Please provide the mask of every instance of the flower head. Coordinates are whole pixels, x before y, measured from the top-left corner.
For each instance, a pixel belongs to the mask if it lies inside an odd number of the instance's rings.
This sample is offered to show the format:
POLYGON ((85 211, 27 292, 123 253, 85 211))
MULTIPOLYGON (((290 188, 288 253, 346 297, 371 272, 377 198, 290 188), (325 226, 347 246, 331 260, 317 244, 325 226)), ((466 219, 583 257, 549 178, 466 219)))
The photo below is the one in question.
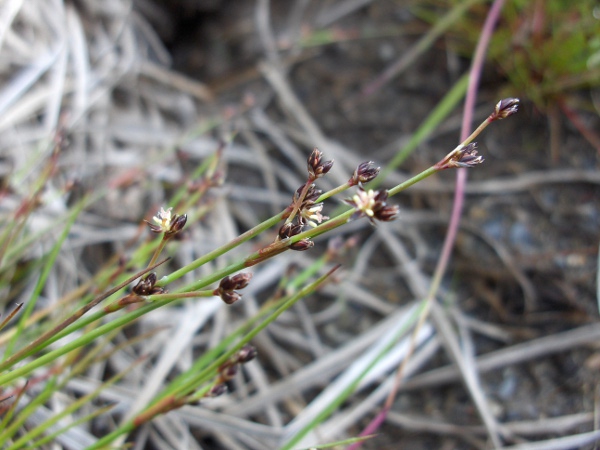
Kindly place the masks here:
POLYGON ((358 192, 350 199, 344 201, 352 206, 357 210, 352 217, 353 219, 364 216, 368 217, 369 220, 373 225, 375 220, 384 221, 390 221, 394 219, 398 212, 398 206, 387 205, 388 191, 386 190, 380 190, 376 191, 372 190, 366 190, 360 186, 358 192))
POLYGON ((171 212, 173 208, 171 207, 165 210, 161 207, 160 211, 152 219, 154 224, 147 222, 151 230, 156 233, 166 232, 170 229, 172 218, 172 214, 171 212))
POLYGON ((518 111, 519 99, 517 98, 507 98, 503 99, 496 104, 495 109, 490 118, 492 120, 498 120, 506 118, 514 114, 518 111))
POLYGON ((355 170, 352 176, 348 181, 348 186, 353 186, 359 184, 366 183, 374 179, 380 173, 380 168, 371 166, 374 164, 371 160, 360 164, 355 170))
POLYGON ((328 220, 328 217, 321 214, 323 207, 323 203, 313 203, 309 201, 308 202, 304 202, 299 211, 299 221, 303 224, 307 224, 311 226, 311 227, 315 227, 324 220, 328 220))
POLYGON ((164 233, 164 238, 168 239, 181 231, 187 222, 187 215, 182 215, 172 214, 171 212, 173 208, 171 207, 165 210, 161 207, 160 211, 153 218, 153 223, 146 221, 151 231, 155 233, 164 233))
POLYGON ((322 152, 315 148, 309 156, 307 160, 308 172, 311 179, 316 179, 321 177, 330 171, 333 165, 333 161, 322 161, 322 152))
POLYGON ((289 246, 290 249, 296 251, 305 251, 313 247, 314 246, 314 242, 307 238, 305 238, 293 243, 289 246))
POLYGON ((439 162, 436 164, 437 170, 442 170, 452 168, 470 168, 483 162, 484 160, 482 156, 477 153, 477 144, 474 142, 464 146, 460 146, 451 152, 439 162))
POLYGON ((233 276, 225 276, 220 282, 218 288, 214 289, 213 294, 220 297, 227 304, 232 304, 238 301, 243 296, 234 290, 238 289, 242 289, 246 287, 252 277, 252 273, 246 272, 248 273, 239 273, 233 276))

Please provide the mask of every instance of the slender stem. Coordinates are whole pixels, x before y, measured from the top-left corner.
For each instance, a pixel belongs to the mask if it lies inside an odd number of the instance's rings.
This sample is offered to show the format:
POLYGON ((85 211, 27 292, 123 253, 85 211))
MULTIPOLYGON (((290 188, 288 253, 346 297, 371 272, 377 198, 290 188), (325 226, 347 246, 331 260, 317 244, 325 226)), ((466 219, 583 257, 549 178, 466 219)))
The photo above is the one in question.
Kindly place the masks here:
POLYGON ((150 302, 158 301, 163 300, 173 300, 185 298, 192 298, 211 297, 215 296, 212 290, 205 290, 201 291, 195 291, 176 293, 157 294, 151 295, 146 296, 145 299, 150 302))
POLYGON ((413 185, 419 182, 435 173, 440 170, 432 166, 419 174, 393 188, 388 191, 389 196, 393 196, 413 185))
POLYGON ((301 290, 286 301, 279 307, 267 318, 246 334, 235 346, 215 360, 215 361, 193 377, 183 382, 175 389, 170 390, 154 400, 147 408, 147 409, 135 418, 128 421, 119 428, 111 433, 104 436, 89 447, 89 450, 100 448, 108 444, 118 437, 128 432, 132 431, 139 422, 149 416, 154 412, 162 413, 169 409, 169 406, 173 404, 195 389, 198 384, 209 374, 213 372, 245 344, 249 342, 260 332, 277 318, 282 313, 290 307, 301 298, 313 292, 323 284, 339 266, 337 266, 301 290))
MULTIPOLYGON (((74 313, 64 321, 38 338, 36 340, 12 355, 0 364, 0 372, 8 368, 29 355, 46 347, 64 335, 62 332, 69 330, 74 331, 68 326, 71 325, 98 304, 141 276, 169 260, 168 258, 135 274, 112 289, 97 297, 74 313)), ((95 313, 90 320, 95 322, 99 317, 95 313)), ((77 324, 82 326, 84 324, 77 324)))
POLYGON ((297 200, 294 202, 292 210, 288 217, 286 219, 285 224, 290 224, 300 209, 302 204, 309 189, 314 180, 309 178, 304 185, 300 195, 299 195, 297 200))
POLYGON ((149 263, 148 262, 148 267, 150 267, 155 263, 166 244, 168 240, 169 239, 165 239, 165 235, 163 235, 163 237, 160 242, 153 255, 149 263))
POLYGON ((340 185, 322 194, 316 201, 316 203, 319 203, 338 194, 347 190, 351 187, 348 183, 347 183, 340 185))
MULTIPOLYGON (((396 371, 395 381, 381 411, 367 426, 360 435, 368 435, 373 433, 381 426, 393 404, 403 377, 406 365, 416 345, 416 337, 428 316, 449 262, 459 225, 464 201, 464 194, 467 176, 467 172, 464 168, 457 171, 457 180, 451 217, 441 253, 437 263, 433 278, 429 287, 423 310, 412 334, 407 354, 396 371)), ((489 115, 468 137, 464 138, 471 126, 472 111, 474 107, 478 84, 484 60, 485 53, 495 25, 499 17, 504 0, 495 0, 489 12, 485 22, 470 71, 469 82, 463 115, 461 134, 462 143, 454 151, 470 143, 493 121, 489 115)), ((362 443, 356 443, 349 447, 349 450, 356 450, 362 447, 362 443)))
POLYGON ((280 213, 270 218, 242 234, 228 243, 216 249, 197 259, 191 263, 183 267, 160 279, 155 285, 163 287, 180 278, 191 271, 196 269, 209 262, 226 253, 245 242, 258 235, 269 228, 275 225, 285 217, 287 210, 285 210, 280 213))
MULTIPOLYGON (((98 338, 115 329, 123 326, 151 311, 171 303, 173 299, 168 299, 146 304, 133 311, 127 313, 120 317, 116 318, 111 322, 104 324, 64 345, 51 351, 50 352, 35 359, 30 362, 11 371, 0 375, 0 386, 4 386, 10 382, 22 376, 29 374, 34 370, 47 364, 55 360, 59 357, 88 344, 98 338)), ((74 330, 70 327, 59 333, 62 336, 74 330)), ((87 319, 93 318, 97 321, 98 315, 93 315, 87 319)), ((71 326, 81 327, 79 322, 71 326)), ((106 313, 99 311, 100 317, 106 313)), ((55 342, 51 338, 48 343, 55 342)))

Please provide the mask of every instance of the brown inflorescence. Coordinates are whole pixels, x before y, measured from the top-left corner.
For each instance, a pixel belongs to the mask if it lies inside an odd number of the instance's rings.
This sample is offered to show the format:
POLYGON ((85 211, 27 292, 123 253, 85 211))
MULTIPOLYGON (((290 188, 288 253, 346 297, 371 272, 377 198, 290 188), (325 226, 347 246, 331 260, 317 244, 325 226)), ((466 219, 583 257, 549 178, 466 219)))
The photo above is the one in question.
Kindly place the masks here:
POLYGON ((308 157, 307 162, 309 177, 313 180, 321 177, 330 171, 333 165, 333 160, 329 161, 322 161, 323 154, 316 147, 308 157))
POLYGON ((518 108, 520 100, 517 98, 507 98, 503 99, 496 104, 494 113, 490 116, 490 120, 498 120, 506 118, 514 114, 518 111, 518 108))
POLYGON ((187 215, 171 214, 172 208, 165 210, 162 207, 159 212, 153 218, 154 223, 147 221, 145 221, 148 225, 151 231, 155 233, 164 233, 164 239, 168 239, 181 231, 184 227, 187 221, 187 215))
POLYGON ((235 291, 246 287, 252 277, 252 273, 247 272, 245 273, 240 273, 233 276, 227 276, 222 279, 218 287, 213 292, 213 294, 220 297, 227 304, 232 304, 241 299, 241 294, 235 291))
POLYGON ((150 272, 146 277, 141 279, 132 289, 133 293, 140 296, 144 296, 164 293, 165 291, 163 288, 155 286, 157 279, 156 272, 150 272))
POLYGON ((399 210, 397 206, 393 205, 387 205, 388 190, 366 190, 360 186, 358 192, 350 199, 344 201, 352 206, 357 210, 352 216, 353 219, 360 217, 366 216, 372 224, 375 224, 375 220, 387 222, 393 220, 397 215, 399 210))
POLYGON ((377 177, 380 171, 380 167, 373 167, 374 161, 368 161, 360 164, 355 170, 352 176, 348 181, 348 186, 353 186, 366 183, 372 180, 377 177))

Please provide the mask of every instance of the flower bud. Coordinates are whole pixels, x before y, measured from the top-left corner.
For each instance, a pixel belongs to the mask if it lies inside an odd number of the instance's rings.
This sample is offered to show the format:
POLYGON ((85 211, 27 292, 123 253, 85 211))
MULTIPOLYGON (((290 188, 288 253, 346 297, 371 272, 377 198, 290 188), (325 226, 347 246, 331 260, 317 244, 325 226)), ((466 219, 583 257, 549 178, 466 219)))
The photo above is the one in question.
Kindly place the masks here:
POLYGON ((250 361, 256 358, 257 354, 257 351, 255 347, 251 345, 247 344, 246 343, 239 351, 237 355, 237 359, 239 363, 245 363, 250 361))
POLYGON ((507 98, 503 99, 496 104, 494 113, 492 115, 492 120, 498 120, 503 119, 510 116, 514 114, 518 111, 519 99, 517 98, 507 98))
POLYGON ((306 238, 294 243, 290 245, 290 249, 292 250, 299 251, 304 251, 309 249, 313 247, 314 246, 314 242, 309 239, 306 238))
POLYGON ((279 230, 278 234, 280 239, 284 239, 289 238, 298 234, 303 231, 302 230, 303 226, 299 224, 289 223, 285 223, 279 230))
POLYGON ((380 167, 372 167, 373 161, 368 161, 360 164, 355 170, 352 177, 348 181, 348 185, 352 186, 356 185, 360 183, 366 183, 372 180, 377 177, 380 171, 380 167))
POLYGON ((156 272, 151 272, 144 278, 140 279, 140 281, 132 288, 132 292, 138 295, 142 295, 142 296, 151 294, 154 288, 154 286, 157 280, 156 272))
POLYGON ((226 304, 230 305, 236 302, 241 299, 242 296, 238 293, 234 291, 226 291, 218 294, 221 298, 226 304))
POLYGON ((205 396, 210 397, 217 397, 221 395, 222 395, 228 391, 228 389, 226 385, 221 383, 222 384, 217 384, 210 389, 205 396))
POLYGON ((228 381, 234 378, 238 370, 238 368, 237 364, 226 363, 226 364, 219 369, 221 379, 224 381, 228 381))
POLYGON ((232 291, 238 289, 242 289, 246 287, 252 277, 252 273, 248 272, 244 273, 239 273, 233 276, 227 276, 222 279, 219 285, 219 289, 225 291, 232 291))
POLYGON ((309 156, 307 162, 308 171, 310 178, 314 179, 319 178, 329 172, 333 165, 333 161, 322 161, 322 153, 316 147, 309 156))

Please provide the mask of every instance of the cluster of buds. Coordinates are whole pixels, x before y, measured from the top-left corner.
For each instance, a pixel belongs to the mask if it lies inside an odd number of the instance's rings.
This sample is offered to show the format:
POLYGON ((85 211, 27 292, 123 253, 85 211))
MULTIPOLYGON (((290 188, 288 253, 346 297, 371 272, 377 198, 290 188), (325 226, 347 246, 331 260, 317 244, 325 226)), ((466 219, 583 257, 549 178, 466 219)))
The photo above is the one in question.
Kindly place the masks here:
POLYGON ((447 155, 440 161, 435 166, 437 170, 441 170, 453 168, 471 168, 483 162, 484 160, 482 156, 478 155, 477 148, 477 144, 474 142, 465 146, 461 145, 447 155))
POLYGON ((298 224, 302 226, 309 225, 312 227, 316 227, 321 222, 328 219, 328 217, 321 214, 323 207, 323 203, 314 203, 321 195, 323 191, 316 189, 315 184, 310 184, 303 199, 299 199, 303 191, 304 191, 305 185, 301 186, 294 195, 294 203, 300 202, 298 209, 298 224))
MULTIPOLYGON (((300 186, 294 194, 292 203, 290 207, 291 213, 284 225, 279 229, 278 238, 280 240, 288 239, 302 232, 305 225, 315 227, 329 217, 322 215, 323 203, 316 201, 322 194, 321 190, 317 189, 313 181, 323 176, 329 172, 333 165, 333 161, 323 161, 323 154, 315 147, 307 159, 308 177, 307 182, 300 186)), ((309 239, 303 239, 290 245, 289 248, 293 250, 300 251, 308 250, 314 246, 314 242, 309 239)))
POLYGON ((222 365, 219 368, 218 378, 216 383, 206 395, 210 397, 217 397, 227 392, 227 387, 226 383, 234 378, 238 370, 240 364, 244 364, 256 358, 257 354, 256 348, 251 345, 247 344, 240 349, 236 355, 235 355, 222 365))
POLYGON ((213 292, 214 296, 219 296, 225 303, 229 305, 234 303, 243 297, 237 291, 246 287, 252 277, 252 273, 240 273, 233 276, 227 276, 221 280, 218 287, 213 292))
POLYGON ((164 289, 155 285, 157 280, 157 276, 155 272, 150 272, 146 277, 141 279, 132 289, 133 293, 139 296, 144 296, 157 294, 161 294, 166 293, 164 289))
POLYGON ((346 199, 345 202, 357 209, 351 218, 354 219, 364 216, 368 218, 371 223, 375 225, 375 220, 386 222, 395 219, 399 210, 397 206, 393 205, 387 205, 388 190, 366 190, 360 185, 358 192, 350 199, 346 199))
POLYGON ((169 239, 181 231, 185 226, 187 219, 187 215, 182 215, 172 214, 172 207, 165 210, 161 207, 160 211, 153 218, 154 223, 146 221, 151 231, 155 233, 164 233, 163 239, 167 240, 169 239))
POLYGON ((157 281, 157 277, 155 272, 151 272, 145 277, 140 279, 136 285, 132 288, 132 292, 126 295, 118 300, 111 303, 103 308, 106 313, 111 313, 119 310, 129 305, 145 302, 144 296, 145 297, 150 295, 163 294, 167 291, 163 288, 155 285, 157 281))
POLYGON ((331 169, 333 165, 333 160, 329 161, 323 161, 322 159, 323 153, 316 148, 314 148, 312 152, 309 156, 307 162, 308 171, 310 180, 313 181, 319 178, 328 173, 331 169))
POLYGON ((496 104, 494 112, 490 115, 488 119, 490 122, 492 121, 504 119, 514 114, 518 111, 519 101, 521 101, 517 98, 507 98, 500 101, 496 104))
MULTIPOLYGON (((284 240, 292 237, 302 232, 303 225, 295 223, 285 223, 279 230, 279 239, 284 240)), ((314 246, 314 242, 306 238, 307 239, 302 239, 290 245, 290 249, 297 251, 302 251, 310 249, 314 246)))
POLYGON ((348 181, 348 186, 353 186, 362 184, 367 183, 377 177, 380 171, 380 167, 373 167, 374 161, 368 161, 360 164, 355 170, 352 176, 348 181))

